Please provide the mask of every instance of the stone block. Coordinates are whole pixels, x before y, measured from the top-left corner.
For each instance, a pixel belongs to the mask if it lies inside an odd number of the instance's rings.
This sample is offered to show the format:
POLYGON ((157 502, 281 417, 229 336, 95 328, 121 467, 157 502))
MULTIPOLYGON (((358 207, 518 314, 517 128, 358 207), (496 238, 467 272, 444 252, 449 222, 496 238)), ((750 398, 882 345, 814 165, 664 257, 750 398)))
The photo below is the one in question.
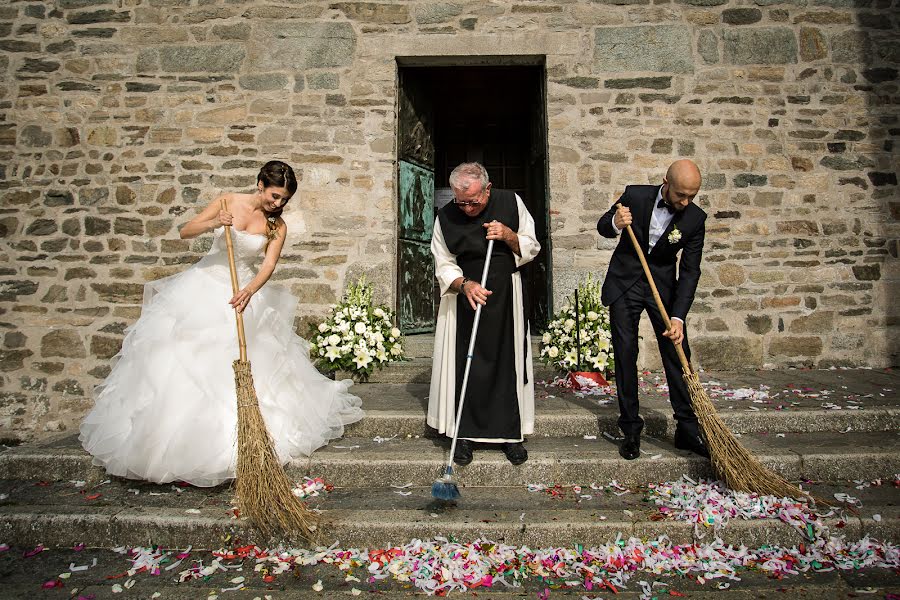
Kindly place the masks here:
POLYGON ((19 143, 27 147, 37 148, 50 146, 53 140, 52 132, 46 131, 37 125, 27 125, 20 130, 19 135, 19 143))
POLYGON ((101 359, 108 359, 113 357, 118 353, 121 348, 122 343, 122 339, 113 337, 95 335, 91 337, 90 348, 90 352, 92 356, 101 359))
POLYGON ((881 279, 881 265, 876 263, 877 264, 861 265, 854 265, 852 269, 855 279, 862 281, 876 281, 881 279))
POLYGON ((331 285, 322 283, 305 283, 293 285, 291 289, 299 304, 315 304, 324 305, 336 302, 337 297, 331 285))
POLYGON ((716 273, 722 286, 731 288, 736 287, 744 283, 746 276, 744 268, 740 265, 735 263, 727 263, 716 266, 716 273))
POLYGON ((285 89, 288 85, 288 79, 286 75, 282 73, 256 73, 252 74, 244 75, 239 78, 239 83, 242 88, 255 91, 269 91, 285 89))
POLYGON ((816 222, 808 220, 793 220, 789 221, 783 221, 776 223, 777 232, 782 233, 813 236, 819 234, 818 226, 816 222))
POLYGON ((97 217, 87 216, 85 219, 85 234, 89 236, 96 236, 105 234, 111 232, 111 223, 109 220, 97 217))
POLYGON ((92 188, 88 189, 79 190, 79 203, 84 206, 95 206, 105 202, 109 195, 109 190, 106 188, 92 188))
POLYGON ((809 336, 792 336, 790 337, 777 337, 771 340, 768 349, 768 355, 774 357, 780 356, 793 357, 816 357, 821 355, 823 346, 821 338, 809 336))
POLYGON ((422 24, 434 24, 446 22, 462 14, 464 8, 460 4, 449 2, 430 2, 424 4, 417 8, 415 18, 417 23, 422 24))
POLYGON ((234 73, 239 72, 246 55, 244 48, 237 44, 219 44, 221 45, 205 46, 172 45, 160 47, 156 50, 160 71, 172 73, 234 73))
POLYGON ((259 38, 269 40, 265 43, 249 47, 248 64, 249 69, 269 71, 279 69, 295 71, 307 69, 336 67, 349 65, 352 61, 356 46, 356 35, 350 23, 292 23, 280 21, 274 23, 259 23, 255 25, 259 38))
POLYGON ((742 188, 753 186, 759 186, 766 185, 768 176, 746 173, 735 175, 733 182, 735 187, 742 188))
POLYGON ((17 371, 24 368, 24 360, 33 355, 33 351, 26 349, 5 349, 0 349, 0 371, 5 372, 10 372, 17 371))
POLYGON ((718 36, 711 30, 705 29, 700 32, 698 37, 697 50, 703 60, 707 64, 714 64, 719 62, 718 36))
POLYGON ((86 357, 86 353, 83 341, 78 331, 71 329, 62 329, 58 330, 54 330, 44 335, 41 340, 41 356, 45 358, 50 357, 77 358, 82 358, 86 357))
POLYGON ((704 370, 733 370, 757 368, 761 367, 763 363, 762 340, 757 338, 738 336, 704 336, 691 341, 692 356, 704 370))
POLYGON ((615 89, 630 89, 639 88, 654 89, 659 90, 671 88, 672 77, 638 77, 633 78, 607 79, 604 83, 604 88, 615 89))
POLYGON ((731 25, 746 25, 759 22, 762 18, 762 11, 756 8, 732 8, 726 9, 722 12, 722 19, 724 23, 731 25))
POLYGON ((801 27, 799 34, 800 43, 799 46, 800 56, 802 60, 809 61, 821 59, 826 57, 828 52, 826 39, 819 29, 807 27, 801 27))
POLYGON ((791 321, 788 326, 788 330, 792 333, 817 334, 827 334, 832 332, 834 328, 834 313, 830 311, 816 311, 809 315, 796 318, 791 321))
POLYGON ((117 304, 141 304, 143 296, 143 285, 138 283, 114 282, 116 283, 92 283, 90 287, 98 294, 99 299, 103 302, 107 302, 117 304))
POLYGON ((865 32, 854 30, 849 30, 838 33, 831 36, 831 58, 834 63, 860 63, 864 64, 868 63, 872 54, 872 45, 869 35, 865 32))
POLYGON ((626 72, 631 71, 685 73, 694 72, 691 38, 692 33, 690 28, 682 25, 667 25, 663 26, 600 27, 595 30, 594 64, 598 70, 608 72, 626 72))
POLYGON ((43 236, 52 234, 57 232, 58 229, 55 221, 51 219, 34 219, 26 228, 26 234, 33 236, 43 236))
POLYGON ((751 314, 746 316, 745 321, 748 331, 758 335, 762 335, 769 332, 772 327, 772 319, 767 315, 761 315, 751 314))
POLYGON ((330 6, 342 11, 348 19, 361 22, 383 24, 404 24, 411 21, 408 6, 395 3, 351 2, 339 2, 330 6))
POLYGON ((336 73, 328 72, 322 73, 315 73, 307 75, 307 82, 310 89, 321 89, 334 90, 339 88, 340 82, 339 76, 336 73))
POLYGON ((775 28, 752 28, 726 29, 723 33, 725 61, 731 64, 739 65, 756 64, 788 64, 797 62, 797 43, 794 31, 788 28, 777 27, 775 28))
POLYGON ((103 9, 99 10, 74 12, 67 15, 67 21, 71 24, 119 23, 128 23, 131 19, 131 13, 128 11, 117 11, 109 9, 103 9))

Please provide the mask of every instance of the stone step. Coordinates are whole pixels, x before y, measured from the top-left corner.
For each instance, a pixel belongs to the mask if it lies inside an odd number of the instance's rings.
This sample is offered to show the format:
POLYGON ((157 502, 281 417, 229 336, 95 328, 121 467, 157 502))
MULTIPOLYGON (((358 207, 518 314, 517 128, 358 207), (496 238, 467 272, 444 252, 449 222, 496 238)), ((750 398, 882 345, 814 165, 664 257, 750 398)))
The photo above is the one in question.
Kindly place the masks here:
MULTIPOLYGON (((670 440, 643 436, 640 460, 625 461, 618 454, 616 442, 598 435, 594 440, 577 437, 533 437, 526 442, 530 460, 518 467, 511 465, 497 446, 485 445, 476 449, 474 463, 457 469, 462 484, 501 486, 541 482, 572 483, 616 479, 627 484, 677 479, 684 473, 694 478, 714 476, 710 462, 688 452, 675 449, 670 440)), ((832 433, 796 433, 783 435, 745 434, 739 440, 765 465, 789 479, 835 481, 855 478, 864 473, 866 477, 889 477, 900 471, 898 432, 832 433)), ((439 475, 450 450, 446 438, 407 438, 379 439, 346 437, 313 453, 312 457, 292 460, 285 468, 291 477, 320 476, 338 486, 355 487, 401 484, 426 485, 439 475)), ((75 435, 47 444, 11 448, 0 454, 0 479, 99 480, 106 476, 101 468, 92 466, 90 457, 79 445, 75 435)))
MULTIPOLYGON (((336 543, 341 547, 385 547, 443 535, 463 542, 483 538, 508 544, 535 547, 608 544, 618 536, 651 539, 664 535, 679 544, 720 536, 725 542, 755 547, 767 544, 793 546, 805 540, 798 530, 776 519, 732 520, 716 532, 664 516, 647 499, 647 487, 637 487, 625 493, 605 487, 593 491, 585 481, 580 494, 563 487, 555 497, 543 491, 530 491, 525 487, 461 487, 461 497, 453 506, 432 499, 429 486, 340 488, 310 499, 310 504, 324 511, 318 543, 327 546, 336 543)), ((160 545, 168 547, 220 548, 236 538, 245 543, 257 537, 244 520, 232 518, 232 492, 227 485, 209 489, 150 484, 116 479, 90 487, 77 488, 70 482, 41 483, 17 481, 0 481, 0 489, 7 496, 0 504, 0 539, 13 544, 70 547, 77 543, 104 548, 126 545, 160 545)), ((883 540, 896 540, 900 529, 900 512, 896 505, 896 490, 889 485, 856 490, 850 482, 840 485, 814 485, 809 489, 818 496, 832 498, 835 491, 849 493, 863 503, 856 513, 842 511, 823 518, 832 532, 855 540, 867 535, 883 540)), ((297 538, 280 540, 288 544, 303 544, 297 538)))
MULTIPOLYGON (((718 397, 712 396, 723 420, 734 433, 840 432, 889 431, 900 429, 900 406, 890 402, 869 400, 862 408, 850 409, 845 399, 835 399, 843 403, 843 409, 824 408, 818 399, 805 398, 788 405, 778 403, 766 405, 754 403, 750 400, 735 400, 720 393, 718 397)), ((429 391, 428 383, 372 383, 353 387, 352 391, 362 398, 367 417, 347 427, 346 434, 356 437, 380 437, 425 435, 428 431, 425 422, 429 391)), ((618 434, 618 409, 615 394, 587 395, 544 383, 536 385, 536 418, 534 435, 551 437, 597 435, 603 432, 618 434)), ((646 434, 657 437, 673 437, 675 424, 668 398, 655 389, 646 389, 642 395, 641 404, 646 434)))
MULTIPOLYGON (((427 384, 431 381, 432 365, 432 360, 430 356, 424 357, 414 357, 404 361, 393 363, 379 370, 375 370, 362 384, 389 383, 422 383, 427 384)), ((533 367, 536 381, 552 379, 556 376, 556 371, 540 363, 534 362, 533 367)), ((336 379, 353 378, 351 374, 340 371, 334 375, 336 379)))

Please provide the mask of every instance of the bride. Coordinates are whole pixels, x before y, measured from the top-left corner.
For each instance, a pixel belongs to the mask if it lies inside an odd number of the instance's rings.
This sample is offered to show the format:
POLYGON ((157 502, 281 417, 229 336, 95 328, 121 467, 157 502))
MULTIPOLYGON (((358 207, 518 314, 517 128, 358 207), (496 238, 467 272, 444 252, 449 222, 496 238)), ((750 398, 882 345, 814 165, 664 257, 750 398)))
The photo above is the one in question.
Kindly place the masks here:
POLYGON ((287 290, 275 285, 264 287, 274 270, 288 234, 280 213, 298 187, 293 170, 281 161, 269 161, 259 171, 256 191, 250 194, 228 193, 217 199, 181 229, 182 239, 215 232, 211 249, 198 263, 178 274, 145 284, 142 315, 129 329, 109 375, 95 390, 95 406, 81 424, 79 439, 86 450, 112 475, 161 483, 181 480, 197 486, 213 486, 234 477, 236 456, 236 395, 232 365, 238 351, 234 310, 243 312, 248 350, 260 408, 282 464, 299 455, 307 455, 343 433, 344 426, 363 418, 360 399, 348 392, 351 380, 335 382, 320 374, 308 359, 309 344, 292 330, 296 301, 287 290), (231 225, 239 281, 244 287, 232 295, 224 226, 231 225))

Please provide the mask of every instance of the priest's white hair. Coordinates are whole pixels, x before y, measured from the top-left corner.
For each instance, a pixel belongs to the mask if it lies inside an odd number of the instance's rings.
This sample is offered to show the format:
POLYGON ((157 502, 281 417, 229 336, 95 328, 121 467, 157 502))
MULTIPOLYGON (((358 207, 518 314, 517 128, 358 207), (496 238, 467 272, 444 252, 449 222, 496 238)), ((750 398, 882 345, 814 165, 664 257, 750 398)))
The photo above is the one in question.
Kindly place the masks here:
POLYGON ((489 176, 484 166, 477 162, 469 162, 460 164, 454 168, 449 177, 449 181, 451 188, 463 190, 467 190, 473 182, 478 181, 481 183, 481 189, 484 190, 489 182, 489 176))

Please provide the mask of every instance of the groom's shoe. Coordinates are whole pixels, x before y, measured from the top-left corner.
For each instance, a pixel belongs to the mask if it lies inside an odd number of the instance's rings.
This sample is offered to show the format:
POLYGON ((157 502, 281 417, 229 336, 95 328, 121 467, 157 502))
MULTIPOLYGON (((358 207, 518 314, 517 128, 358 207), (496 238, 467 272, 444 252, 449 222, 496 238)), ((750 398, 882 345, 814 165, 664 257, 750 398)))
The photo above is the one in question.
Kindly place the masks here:
POLYGON ((640 453, 640 434, 626 434, 624 440, 619 448, 619 453, 625 460, 633 460, 638 458, 640 453))
POLYGON ((464 466, 470 464, 473 459, 473 446, 471 441, 463 439, 458 439, 454 453, 454 461, 457 465, 464 466))
POLYGON ((698 455, 709 459, 710 455, 706 444, 700 435, 688 432, 682 429, 676 427, 674 438, 674 445, 677 449, 684 450, 688 450, 698 455))

